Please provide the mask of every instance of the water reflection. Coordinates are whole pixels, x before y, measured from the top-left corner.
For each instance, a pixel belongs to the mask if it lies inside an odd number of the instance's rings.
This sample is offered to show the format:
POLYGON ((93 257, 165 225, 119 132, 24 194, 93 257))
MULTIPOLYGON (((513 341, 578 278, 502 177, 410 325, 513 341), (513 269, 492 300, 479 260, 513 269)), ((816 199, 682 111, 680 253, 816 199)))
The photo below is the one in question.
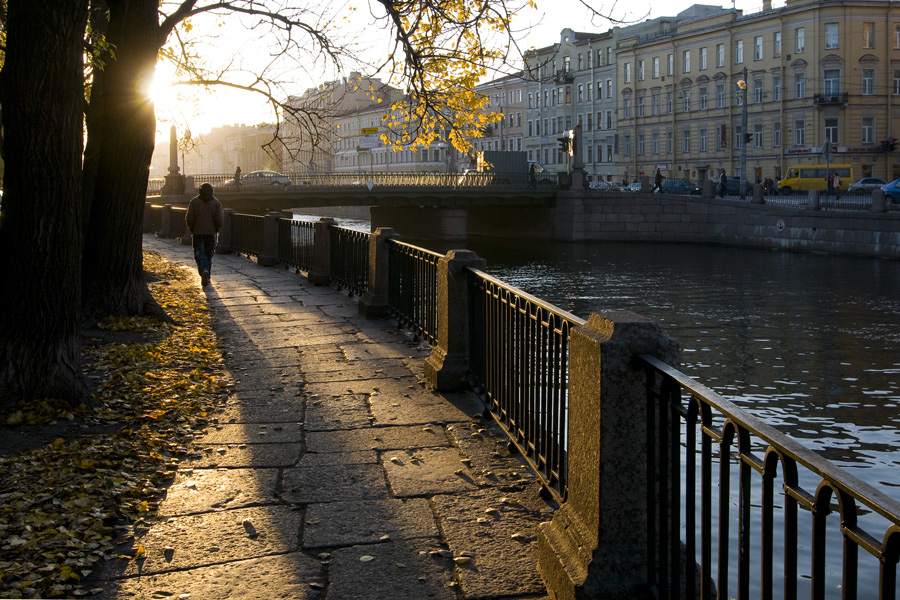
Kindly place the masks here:
POLYGON ((582 317, 601 310, 630 310, 657 320, 682 346, 681 370, 838 464, 855 470, 856 475, 890 493, 900 486, 900 459, 895 452, 900 436, 900 262, 884 260, 695 245, 610 243, 596 244, 515 243, 480 240, 467 244, 487 261, 490 274, 582 317))

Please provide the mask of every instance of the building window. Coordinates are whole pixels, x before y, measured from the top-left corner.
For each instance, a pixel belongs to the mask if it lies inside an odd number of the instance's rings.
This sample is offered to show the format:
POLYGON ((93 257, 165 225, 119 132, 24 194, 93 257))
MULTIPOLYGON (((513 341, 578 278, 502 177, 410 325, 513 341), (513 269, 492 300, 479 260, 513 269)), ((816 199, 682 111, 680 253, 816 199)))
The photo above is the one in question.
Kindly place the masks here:
POLYGON ((773 57, 780 57, 782 50, 782 41, 781 32, 775 32, 773 35, 773 57))
POLYGON ((572 86, 566 86, 565 89, 565 103, 567 104, 571 104, 571 96, 572 86))
POLYGON ((743 64, 743 40, 737 40, 735 43, 735 64, 743 64))
POLYGON ((626 84, 631 82, 631 63, 625 63, 623 67, 623 79, 626 84))
POLYGON ((863 47, 869 49, 874 48, 875 23, 870 22, 868 23, 863 23, 863 47))
POLYGON ((683 60, 682 73, 689 73, 691 68, 690 50, 686 50, 688 51, 683 51, 683 60))
POLYGON ((744 144, 743 135, 742 136, 743 131, 741 126, 734 126, 734 148, 738 149, 742 148, 744 144))
POLYGON ((724 108, 726 100, 725 87, 725 83, 716 83, 716 108, 724 108))
POLYGON ((862 69, 862 80, 861 95, 874 95, 875 81, 875 69, 862 69))
POLYGON ((668 154, 672 154, 674 151, 674 137, 672 131, 666 131, 666 150, 668 154))
POLYGON ((645 61, 641 59, 638 63, 638 80, 642 82, 645 78, 645 61))
POLYGON ((586 127, 587 131, 592 131, 593 127, 592 128, 593 122, 593 114, 589 112, 586 116, 587 118, 586 123, 586 127))
POLYGON ((801 99, 805 97, 806 79, 805 72, 800 72, 795 74, 795 99, 801 99))
POLYGON ((764 93, 763 84, 763 80, 761 77, 757 79, 754 79, 753 83, 754 91, 754 103, 758 104, 763 102, 764 93))
POLYGON ((699 70, 707 70, 707 49, 708 48, 704 47, 699 49, 699 70))
POLYGON ((805 120, 794 120, 794 133, 793 140, 795 146, 805 146, 805 120))
POLYGON ((534 137, 534 122, 530 120, 527 123, 527 130, 528 134, 526 134, 530 137, 534 137))
POLYGON ((763 59, 763 36, 754 36, 754 60, 758 61, 763 59))
POLYGON ((684 128, 682 132, 682 152, 686 153, 690 153, 691 149, 691 133, 690 128, 684 128))
POLYGON ((835 49, 839 48, 839 23, 825 23, 825 49, 835 49))
POLYGON ((724 44, 717 44, 716 49, 716 67, 724 67, 725 61, 725 51, 724 44))
POLYGON ((652 116, 658 116, 660 113, 660 98, 658 93, 653 93, 651 96, 651 112, 652 116))
POLYGON ((805 51, 805 31, 803 27, 795 29, 795 53, 801 53, 805 51))
POLYGON ((773 122, 773 147, 781 147, 781 122, 773 122))
POLYGON ((640 95, 637 99, 637 117, 645 117, 645 97, 640 95))
POLYGON ((699 99, 699 110, 707 110, 708 106, 708 86, 701 86, 698 91, 699 99))
POLYGON ((612 79, 606 79, 605 93, 607 98, 611 98, 612 96, 612 91, 611 93, 612 85, 612 79))
POLYGON ((624 155, 629 156, 631 155, 631 136, 627 134, 625 135, 624 136, 624 155))
POLYGON ((645 138, 643 134, 639 134, 637 138, 637 154, 642 157, 645 153, 645 138))
POLYGON ((608 129, 612 129, 613 125, 613 111, 611 110, 607 110, 606 113, 606 128, 608 129))
POLYGON ((683 103, 682 111, 686 113, 691 111, 691 89, 684 89, 681 94, 682 99, 683 103))
POLYGON ((577 101, 580 103, 584 101, 583 87, 585 87, 581 84, 580 83, 577 87, 577 101))
POLYGON ((774 75, 773 78, 773 95, 775 101, 781 101, 782 97, 782 79, 780 75, 774 75))
POLYGON ((824 128, 825 140, 834 144, 839 144, 839 127, 837 118, 824 118, 824 128))
POLYGON ((631 100, 626 98, 623 102, 623 119, 631 119, 631 100))
POLYGON ((592 99, 592 97, 593 83, 586 83, 585 86, 586 99, 589 103, 592 99))
POLYGON ((673 104, 673 92, 669 91, 666 94, 666 114, 670 114, 674 111, 673 104))
POLYGON ((654 57, 651 62, 652 78, 656 79, 660 77, 660 72, 659 68, 660 66, 659 61, 659 57, 654 57))
POLYGON ((602 131, 603 127, 603 114, 601 110, 599 113, 598 111, 596 116, 597 124, 597 129, 602 131))
POLYGON ((708 133, 706 128, 700 128, 698 137, 699 147, 699 152, 706 152, 708 149, 708 133))
POLYGON ((603 98, 603 91, 602 82, 598 80, 596 87, 596 96, 597 100, 602 100, 603 98))
POLYGON ((894 49, 900 49, 900 24, 895 24, 894 39, 894 49))
POLYGON ((763 146, 763 125, 758 123, 753 125, 753 147, 760 150, 763 146))
POLYGON ((823 91, 825 95, 836 95, 840 93, 840 69, 826 69, 823 74, 824 76, 824 87, 823 91))
POLYGON ((651 139, 652 149, 651 148, 652 154, 657 155, 660 153, 660 141, 658 133, 652 133, 651 139))
POLYGON ((870 144, 874 143, 875 135, 875 119, 872 117, 862 117, 861 136, 861 141, 865 144, 870 144))
POLYGON ((900 70, 895 69, 893 72, 892 87, 893 95, 900 95, 900 70))
POLYGON ((674 75, 674 54, 667 54, 667 75, 674 75))

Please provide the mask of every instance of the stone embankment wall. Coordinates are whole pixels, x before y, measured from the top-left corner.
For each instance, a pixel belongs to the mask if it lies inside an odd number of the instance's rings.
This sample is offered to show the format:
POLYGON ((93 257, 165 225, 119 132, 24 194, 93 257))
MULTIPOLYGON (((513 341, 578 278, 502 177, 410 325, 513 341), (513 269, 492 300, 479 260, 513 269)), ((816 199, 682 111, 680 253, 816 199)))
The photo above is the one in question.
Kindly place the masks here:
POLYGON ((516 211, 488 208, 470 210, 468 222, 469 234, 520 237, 524 235, 540 239, 563 241, 636 241, 704 243, 895 258, 900 258, 900 210, 883 212, 838 210, 813 210, 735 200, 658 194, 579 191, 562 191, 557 194, 556 204, 553 208, 516 211))

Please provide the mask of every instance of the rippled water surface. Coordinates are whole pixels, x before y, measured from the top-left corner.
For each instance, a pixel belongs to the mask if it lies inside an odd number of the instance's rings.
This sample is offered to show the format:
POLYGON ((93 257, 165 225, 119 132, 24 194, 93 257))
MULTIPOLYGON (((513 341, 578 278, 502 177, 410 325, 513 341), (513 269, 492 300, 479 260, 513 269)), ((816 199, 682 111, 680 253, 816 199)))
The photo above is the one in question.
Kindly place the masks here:
POLYGON ((682 371, 727 397, 834 462, 852 469, 857 476, 900 499, 900 370, 900 261, 695 245, 607 243, 586 244, 470 242, 467 246, 488 260, 488 271, 506 282, 584 318, 591 312, 614 309, 630 310, 655 319, 681 344, 682 371))

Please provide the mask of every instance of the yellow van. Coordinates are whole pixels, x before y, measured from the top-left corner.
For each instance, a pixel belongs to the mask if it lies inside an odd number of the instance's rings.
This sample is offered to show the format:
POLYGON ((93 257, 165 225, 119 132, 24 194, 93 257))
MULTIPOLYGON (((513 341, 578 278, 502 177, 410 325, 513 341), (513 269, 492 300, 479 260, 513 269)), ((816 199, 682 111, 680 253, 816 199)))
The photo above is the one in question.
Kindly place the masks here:
POLYGON ((841 181, 840 189, 845 192, 851 182, 855 181, 852 164, 832 164, 828 167, 824 164, 814 164, 812 165, 801 165, 789 167, 785 178, 778 181, 778 192, 784 194, 790 194, 796 192, 807 192, 813 189, 825 191, 827 173, 840 175, 841 181))

